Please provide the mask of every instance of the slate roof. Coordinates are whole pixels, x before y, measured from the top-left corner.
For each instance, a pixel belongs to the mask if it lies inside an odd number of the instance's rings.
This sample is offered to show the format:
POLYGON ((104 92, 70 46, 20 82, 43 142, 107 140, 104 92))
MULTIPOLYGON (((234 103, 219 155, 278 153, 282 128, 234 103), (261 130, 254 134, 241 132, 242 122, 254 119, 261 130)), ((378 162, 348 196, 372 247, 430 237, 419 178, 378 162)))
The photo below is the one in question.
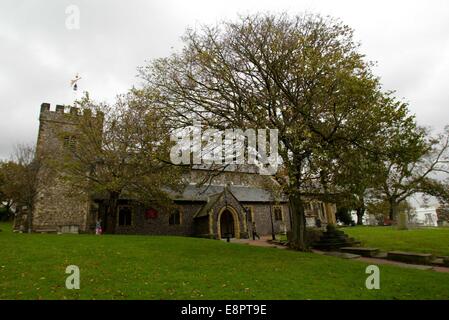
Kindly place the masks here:
MULTIPOLYGON (((205 185, 200 187, 196 185, 187 185, 181 194, 177 192, 167 189, 165 191, 171 194, 171 198, 176 201, 197 202, 209 202, 212 196, 221 194, 224 190, 225 186, 221 185, 205 185)), ((275 202, 270 192, 264 189, 260 188, 245 186, 239 186, 231 185, 227 188, 235 197, 240 202, 275 202)), ((93 198, 97 200, 103 200, 107 199, 106 194, 96 194, 93 198)), ((275 199, 279 202, 288 202, 288 198, 283 194, 280 199, 275 199)), ((119 199, 132 199, 125 195, 121 195, 119 199)))
POLYGON ((221 197, 223 193, 219 193, 209 197, 209 201, 203 206, 195 213, 194 218, 197 218, 207 216, 210 210, 214 207, 217 202, 221 197))
MULTIPOLYGON (((205 185, 200 187, 195 185, 188 185, 184 190, 182 194, 177 194, 173 196, 173 200, 182 201, 208 201, 208 197, 218 194, 222 193, 225 187, 222 185, 205 185)), ((274 200, 269 191, 260 188, 244 186, 236 186, 232 185, 228 187, 229 191, 234 195, 239 202, 273 202, 274 200)), ((282 202, 286 202, 288 201, 286 196, 282 196, 278 201, 282 202)))

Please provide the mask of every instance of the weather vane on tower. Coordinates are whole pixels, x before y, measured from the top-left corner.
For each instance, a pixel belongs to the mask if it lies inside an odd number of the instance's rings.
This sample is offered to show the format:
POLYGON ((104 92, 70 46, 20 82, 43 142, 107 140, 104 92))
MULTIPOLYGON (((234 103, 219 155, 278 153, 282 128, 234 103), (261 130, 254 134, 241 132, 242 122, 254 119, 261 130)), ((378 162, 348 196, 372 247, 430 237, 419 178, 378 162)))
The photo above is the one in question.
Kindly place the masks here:
POLYGON ((70 81, 70 84, 74 91, 77 91, 78 90, 78 86, 77 83, 81 78, 78 73, 77 73, 75 77, 75 78, 70 81))

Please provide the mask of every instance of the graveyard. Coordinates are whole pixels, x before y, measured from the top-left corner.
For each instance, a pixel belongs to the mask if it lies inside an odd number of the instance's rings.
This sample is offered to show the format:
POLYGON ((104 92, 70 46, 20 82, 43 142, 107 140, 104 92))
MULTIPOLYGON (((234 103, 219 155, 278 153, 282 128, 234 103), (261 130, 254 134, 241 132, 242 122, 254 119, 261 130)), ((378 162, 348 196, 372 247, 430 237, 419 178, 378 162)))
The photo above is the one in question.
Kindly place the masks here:
POLYGON ((406 230, 399 230, 394 226, 375 227, 363 226, 356 227, 351 227, 343 228, 344 232, 350 236, 355 238, 362 242, 362 245, 366 247, 375 247, 385 251, 399 250, 408 252, 429 253, 439 256, 449 256, 449 227, 421 228, 410 228, 406 230))
MULTIPOLYGON (((368 263, 305 252, 251 246, 215 240, 171 236, 103 235, 37 234, 13 233, 11 223, 0 223, 0 299, 202 299, 404 299, 449 299, 449 273, 419 270, 380 264, 380 290, 369 290, 365 285, 368 263), (70 290, 66 288, 66 268, 70 265, 77 265, 80 271, 80 290, 70 290)), ((364 227, 344 230, 352 235, 357 233, 356 237, 376 246, 395 249, 418 249, 424 252, 424 245, 429 244, 428 250, 437 253, 446 253, 443 245, 447 245, 448 229, 409 230, 410 234, 386 228, 371 229, 364 227), (398 241, 398 246, 393 246, 393 240, 398 241)))

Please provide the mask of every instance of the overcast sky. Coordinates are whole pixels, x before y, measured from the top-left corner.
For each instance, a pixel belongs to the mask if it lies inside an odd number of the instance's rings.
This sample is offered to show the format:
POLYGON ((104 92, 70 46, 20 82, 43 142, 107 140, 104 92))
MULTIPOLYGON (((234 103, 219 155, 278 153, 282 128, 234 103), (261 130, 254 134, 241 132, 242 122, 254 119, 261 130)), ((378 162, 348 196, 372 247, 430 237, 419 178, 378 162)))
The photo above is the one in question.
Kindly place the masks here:
POLYGON ((449 121, 449 0, 411 1, 357 1, 246 0, 220 0, 109 1, 89 0, 84 1, 44 0, 38 1, 0 0, 0 158, 8 158, 15 143, 35 143, 37 138, 39 107, 43 101, 53 104, 69 104, 83 91, 89 91, 93 98, 99 100, 112 100, 116 94, 124 92, 131 86, 139 83, 136 68, 145 64, 146 60, 164 56, 181 47, 180 37, 186 28, 205 23, 209 24, 225 19, 234 19, 239 13, 272 12, 287 12, 293 15, 305 11, 338 17, 356 30, 356 37, 362 44, 362 50, 369 60, 377 61, 376 74, 381 77, 385 89, 397 90, 397 96, 408 101, 420 124, 442 129, 449 121), (70 4, 77 5, 80 10, 80 30, 66 29, 66 9, 70 4), (71 90, 69 81, 79 72, 81 77, 78 94, 71 90))

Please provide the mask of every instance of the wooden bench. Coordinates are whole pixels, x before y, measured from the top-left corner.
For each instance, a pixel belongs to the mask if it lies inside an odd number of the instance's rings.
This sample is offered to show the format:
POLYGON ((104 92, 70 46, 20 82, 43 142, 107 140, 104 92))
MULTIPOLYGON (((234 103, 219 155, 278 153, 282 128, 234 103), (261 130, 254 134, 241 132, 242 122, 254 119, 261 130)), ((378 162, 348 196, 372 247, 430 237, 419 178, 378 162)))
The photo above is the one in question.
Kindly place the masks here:
POLYGON ((409 252, 395 251, 391 251, 387 253, 387 258, 392 260, 404 262, 408 263, 423 264, 431 264, 431 262, 434 258, 432 254, 419 253, 409 252))
POLYGON ((377 248, 357 247, 344 247, 339 249, 343 252, 360 255, 364 257, 373 257, 379 254, 379 249, 377 248))

